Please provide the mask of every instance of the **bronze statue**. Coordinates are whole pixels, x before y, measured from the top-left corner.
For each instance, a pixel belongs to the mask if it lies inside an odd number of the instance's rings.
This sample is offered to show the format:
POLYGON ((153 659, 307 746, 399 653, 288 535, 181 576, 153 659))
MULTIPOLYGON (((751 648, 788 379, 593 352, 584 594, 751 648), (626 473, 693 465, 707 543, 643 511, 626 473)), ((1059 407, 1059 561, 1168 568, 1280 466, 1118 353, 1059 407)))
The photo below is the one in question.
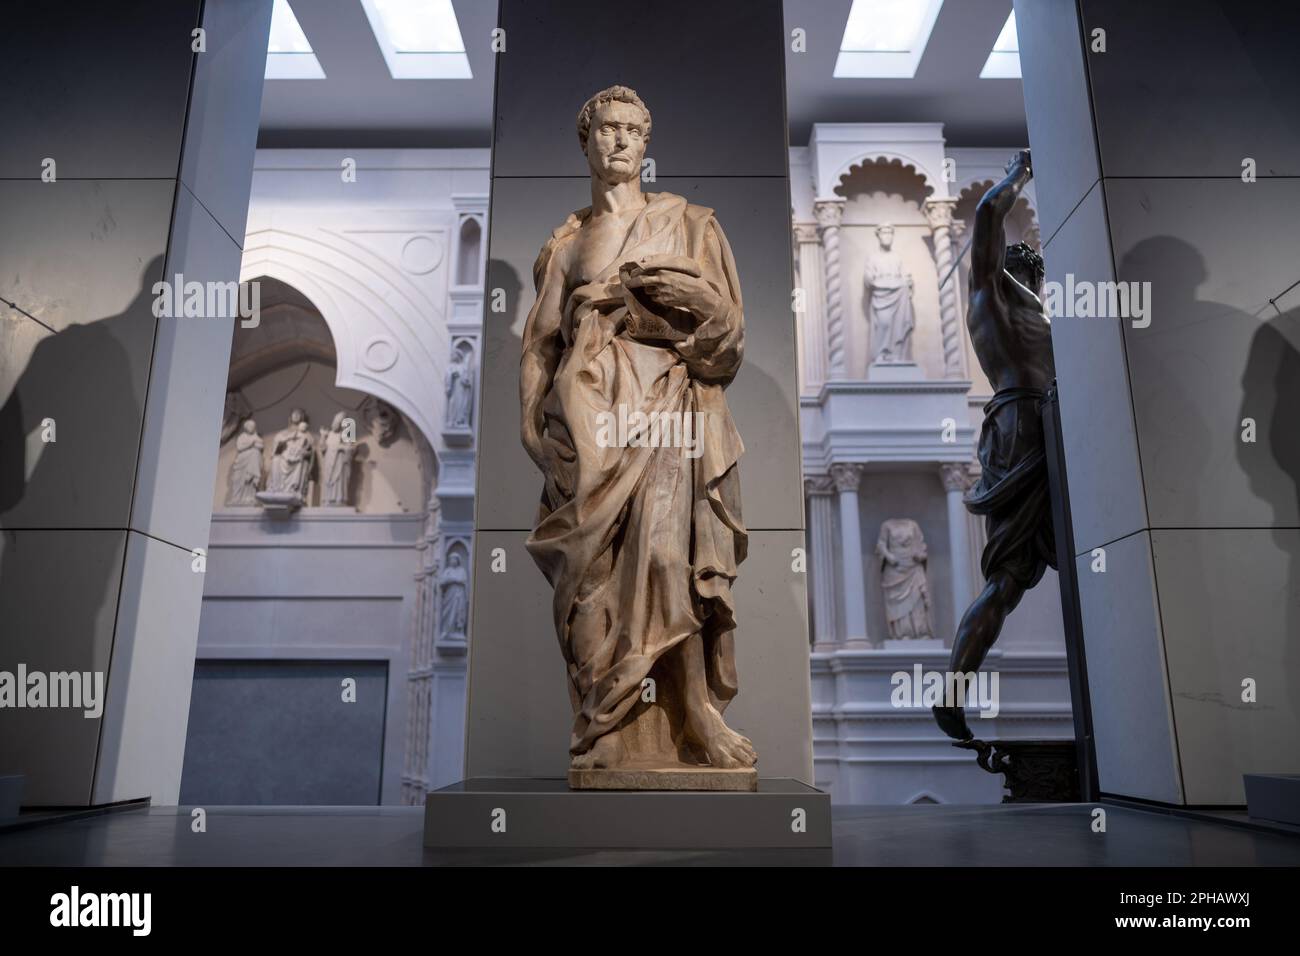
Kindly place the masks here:
MULTIPOLYGON (((980 565, 987 584, 960 619, 950 659, 949 672, 962 675, 976 672, 999 635, 1006 617, 1041 579, 1047 566, 1056 567, 1055 538, 1050 509, 1046 452, 1040 406, 1055 376, 1050 327, 1041 298, 1044 270, 1042 258, 1024 242, 1007 247, 1003 221, 1032 175, 1030 152, 1020 151, 1007 167, 1008 176, 985 194, 976 210, 972 241, 968 327, 979 362, 996 393, 987 404, 977 451, 983 474, 964 499, 969 512, 986 516, 987 540, 980 565)), ((958 741, 973 738, 959 702, 948 701, 933 710, 941 730, 958 741)))
POLYGON ((732 587, 748 536, 741 520, 737 461, 744 450, 723 393, 741 365, 744 328, 741 292, 731 249, 712 211, 669 193, 642 194, 640 173, 651 126, 650 112, 634 91, 617 85, 592 96, 578 115, 578 137, 591 171, 591 206, 570 215, 545 243, 533 271, 538 295, 524 330, 520 382, 522 442, 546 480, 528 549, 554 588, 554 623, 567 666, 574 720, 570 742, 570 785, 579 788, 754 789, 756 754, 749 740, 726 726, 721 713, 737 692, 732 587), (611 428, 614 418, 633 427, 611 428))

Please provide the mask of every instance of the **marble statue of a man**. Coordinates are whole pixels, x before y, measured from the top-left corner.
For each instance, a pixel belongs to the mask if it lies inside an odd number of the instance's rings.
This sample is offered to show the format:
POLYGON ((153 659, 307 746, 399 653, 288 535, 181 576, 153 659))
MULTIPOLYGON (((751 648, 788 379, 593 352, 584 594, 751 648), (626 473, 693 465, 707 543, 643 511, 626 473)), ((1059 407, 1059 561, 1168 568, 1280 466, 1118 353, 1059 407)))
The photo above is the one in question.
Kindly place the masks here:
POLYGON ((881 562, 881 582, 890 639, 933 639, 933 631, 930 618, 930 601, 927 574, 928 552, 919 526, 913 519, 888 519, 882 524, 876 550, 881 562))
POLYGON ((453 552, 448 559, 448 565, 440 575, 439 586, 441 591, 439 609, 439 628, 442 638, 465 638, 468 616, 467 573, 463 565, 460 554, 453 552))
POLYGON ((465 353, 458 349, 453 351, 451 363, 445 374, 445 392, 447 400, 445 420, 447 426, 451 428, 470 428, 473 400, 473 374, 465 353))
POLYGON ((236 452, 228 473, 228 484, 225 502, 226 506, 255 506, 257 502, 256 495, 261 488, 264 441, 257 433, 256 422, 247 418, 243 423, 235 444, 236 452))
POLYGON ((350 502, 350 490, 352 463, 358 447, 355 438, 355 424, 350 435, 344 428, 346 413, 340 410, 335 415, 328 430, 322 428, 320 438, 321 476, 321 504, 325 506, 347 506, 350 502))
POLYGON ((912 363, 912 336, 915 324, 912 301, 914 282, 901 257, 893 248, 895 230, 891 224, 883 224, 875 230, 881 251, 867 261, 864 276, 864 290, 867 304, 872 364, 912 363))
POLYGON ((721 714, 737 692, 732 586, 748 543, 740 512, 738 460, 744 449, 723 394, 741 364, 743 335, 742 297, 731 249, 712 211, 669 193, 642 194, 640 171, 651 128, 651 113, 633 90, 616 85, 594 95, 578 114, 578 137, 591 171, 591 205, 570 215, 548 238, 533 269, 537 296, 524 329, 520 382, 522 443, 545 478, 537 520, 526 546, 554 588, 554 622, 567 669, 574 719, 569 747, 571 787, 754 789, 756 754, 750 741, 728 727, 721 714), (608 425, 620 413, 703 424, 689 449, 663 439, 686 432, 670 427, 657 430, 658 442, 608 425))

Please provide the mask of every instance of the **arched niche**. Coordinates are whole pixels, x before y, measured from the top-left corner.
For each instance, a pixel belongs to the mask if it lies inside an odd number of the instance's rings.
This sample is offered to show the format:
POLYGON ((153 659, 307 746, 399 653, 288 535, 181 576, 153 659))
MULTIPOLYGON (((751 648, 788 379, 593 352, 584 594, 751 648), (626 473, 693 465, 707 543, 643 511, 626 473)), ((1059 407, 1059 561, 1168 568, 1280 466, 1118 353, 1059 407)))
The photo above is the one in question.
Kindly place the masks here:
MULTIPOLYGON (((1035 208, 1023 193, 1015 202, 1005 221, 1008 244, 1024 241, 1041 253, 1041 238, 1035 208)), ((970 182, 959 191, 952 218, 965 222, 968 237, 973 226, 976 209, 984 194, 1000 180, 983 179, 970 182)))
POLYGON ((478 218, 474 216, 464 216, 459 227, 457 239, 457 256, 455 282, 456 286, 477 286, 480 281, 483 243, 482 226, 478 218))
MULTIPOLYGON (((225 510, 231 464, 237 451, 232 437, 251 419, 263 441, 264 480, 269 469, 277 433, 288 427, 291 410, 305 411, 311 436, 319 442, 321 427, 328 427, 338 412, 352 420, 357 447, 351 462, 350 506, 360 513, 381 514, 421 512, 426 508, 429 488, 436 483, 436 457, 421 432, 400 411, 368 392, 337 385, 337 354, 331 330, 310 298, 282 280, 256 276, 261 303, 258 323, 251 328, 235 323, 227 383, 226 412, 214 486, 214 510, 225 510)), ((320 479, 316 474, 306 504, 311 507, 320 504, 320 479)))

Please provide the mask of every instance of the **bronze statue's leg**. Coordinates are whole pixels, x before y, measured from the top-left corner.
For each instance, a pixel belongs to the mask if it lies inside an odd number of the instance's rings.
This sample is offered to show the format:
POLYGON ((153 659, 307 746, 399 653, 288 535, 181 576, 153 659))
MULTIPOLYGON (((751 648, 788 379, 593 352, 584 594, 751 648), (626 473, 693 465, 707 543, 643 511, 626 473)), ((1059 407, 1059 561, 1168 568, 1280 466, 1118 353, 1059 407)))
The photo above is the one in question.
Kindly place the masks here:
MULTIPOLYGON (((958 627, 950 659, 949 670, 954 673, 972 673, 977 671, 1000 633, 1007 615, 1018 605, 1025 591, 1006 571, 995 571, 988 579, 983 590, 966 611, 958 627)), ((973 735, 968 726, 961 707, 938 706, 933 708, 936 721, 947 735, 958 740, 972 739, 973 735)))

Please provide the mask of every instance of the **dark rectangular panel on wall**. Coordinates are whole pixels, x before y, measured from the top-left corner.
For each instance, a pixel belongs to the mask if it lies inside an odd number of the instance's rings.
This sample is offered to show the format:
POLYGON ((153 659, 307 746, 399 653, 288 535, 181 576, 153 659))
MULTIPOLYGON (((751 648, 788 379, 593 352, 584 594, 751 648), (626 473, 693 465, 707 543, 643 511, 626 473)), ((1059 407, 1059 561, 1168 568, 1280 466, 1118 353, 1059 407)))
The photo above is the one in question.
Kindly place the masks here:
POLYGON ((798 419, 788 160, 784 92, 784 27, 780 0, 729 0, 704 4, 680 0, 616 7, 584 0, 502 0, 499 19, 507 49, 498 58, 479 441, 473 635, 471 639, 466 754, 467 776, 553 775, 566 769, 570 713, 565 673, 549 610, 550 588, 522 546, 534 520, 543 479, 520 446, 518 377, 523 326, 534 299, 533 264, 543 244, 568 215, 590 205, 589 170, 576 133, 577 114, 590 96, 616 83, 633 87, 652 113, 647 158, 654 160, 653 177, 643 176, 643 192, 670 192, 713 211, 734 252, 744 303, 746 334, 744 363, 725 396, 746 448, 739 465, 744 522, 751 531, 750 558, 738 569, 736 642, 740 692, 728 718, 756 744, 761 774, 813 779, 805 577, 791 554, 804 543, 798 419), (492 311, 493 298, 505 301, 505 311, 492 311))
POLYGON ((611 4, 602 0, 501 0, 500 25, 505 31, 506 51, 498 56, 493 157, 493 177, 587 176, 587 166, 577 140, 576 116, 588 96, 615 83, 635 88, 655 117, 646 157, 655 159, 658 176, 787 176, 788 158, 784 92, 784 32, 782 4, 768 0, 656 0, 646 3, 611 4))
POLYGON ((180 798, 182 805, 289 805, 306 806, 379 804, 380 795, 388 673, 385 661, 223 661, 207 660, 196 662, 180 798), (355 679, 356 701, 344 701, 342 687, 345 678, 355 679))

